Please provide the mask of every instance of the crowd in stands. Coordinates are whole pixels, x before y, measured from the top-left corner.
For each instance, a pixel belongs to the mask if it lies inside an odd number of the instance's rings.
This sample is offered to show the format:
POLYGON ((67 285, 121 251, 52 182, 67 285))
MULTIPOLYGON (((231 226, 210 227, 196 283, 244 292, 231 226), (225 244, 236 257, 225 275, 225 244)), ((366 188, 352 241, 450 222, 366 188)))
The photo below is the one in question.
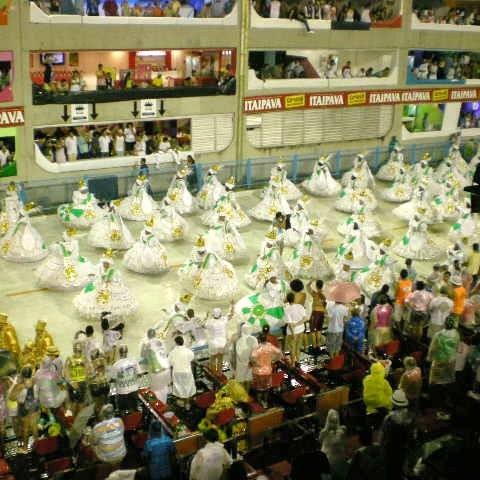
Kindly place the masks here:
POLYGON ((454 81, 480 78, 480 55, 473 52, 423 52, 423 54, 415 57, 412 72, 414 76, 417 80, 441 80, 454 81))
POLYGON ((147 133, 146 122, 139 122, 120 124, 72 127, 58 127, 54 130, 35 130, 35 141, 45 157, 55 163, 62 163, 84 159, 103 158, 132 155, 141 157, 154 153, 165 153, 175 150, 189 149, 191 138, 187 127, 178 128, 176 137, 169 136, 159 129, 152 133, 147 133))
POLYGON ((35 3, 44 11, 49 14, 62 14, 96 16, 115 16, 148 17, 219 18, 223 17, 232 11, 235 1, 231 0, 154 0, 150 1, 128 0, 36 0, 35 3))
MULTIPOLYGON (((320 79, 343 79, 371 77, 381 78, 388 77, 391 72, 390 66, 376 71, 373 67, 366 67, 354 68, 350 60, 345 61, 342 67, 338 67, 338 57, 332 54, 322 59, 320 66, 316 70, 320 79)), ((270 79, 283 79, 306 78, 305 70, 300 59, 293 59, 280 64, 264 66, 262 70, 256 73, 257 77, 263 80, 270 79)))
POLYGON ((398 13, 394 0, 357 0, 353 1, 337 0, 266 0, 256 0, 254 3, 255 10, 262 16, 268 18, 310 19, 329 20, 333 22, 344 22, 349 23, 358 22, 369 23, 387 20, 394 18, 398 13))
POLYGON ((480 128, 480 115, 470 112, 461 111, 460 113, 458 126, 463 129, 474 128, 480 128))
POLYGON ((413 14, 417 17, 420 22, 427 23, 431 23, 455 25, 469 25, 480 26, 480 9, 478 5, 474 5, 466 7, 452 7, 444 6, 433 9, 432 5, 427 5, 423 2, 413 2, 413 14))

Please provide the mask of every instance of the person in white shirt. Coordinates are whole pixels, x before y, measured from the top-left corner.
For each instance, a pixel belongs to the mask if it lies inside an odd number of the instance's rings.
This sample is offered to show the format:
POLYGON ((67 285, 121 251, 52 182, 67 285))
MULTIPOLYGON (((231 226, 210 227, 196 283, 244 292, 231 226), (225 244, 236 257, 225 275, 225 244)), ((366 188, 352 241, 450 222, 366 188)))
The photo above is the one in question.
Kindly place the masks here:
POLYGON ((270 8, 269 12, 270 18, 280 18, 281 5, 281 1, 277 0, 272 0, 270 3, 270 8))
POLYGON ((3 146, 0 150, 0 168, 4 167, 7 163, 9 155, 8 148, 5 153, 4 148, 3 146))
POLYGON ((128 123, 125 129, 124 128, 125 144, 125 150, 127 154, 133 154, 135 144, 136 140, 136 130, 132 123, 128 123))
POLYGON ((189 480, 219 480, 224 477, 227 469, 233 462, 232 458, 225 449, 222 443, 217 440, 219 439, 218 432, 214 429, 209 429, 203 434, 207 442, 204 447, 197 451, 191 463, 189 480))
POLYGON ((252 335, 252 327, 246 323, 241 326, 241 336, 237 341, 235 347, 235 380, 243 384, 247 392, 250 390, 250 385, 253 377, 252 372, 252 368, 250 360, 253 350, 258 346, 258 342, 255 336, 252 335))
POLYGON ((87 363, 91 364, 92 353, 96 350, 101 351, 100 344, 94 336, 94 330, 93 326, 89 325, 85 328, 85 334, 86 336, 84 342, 84 353, 86 360, 87 358, 87 363))
POLYGON ((119 409, 126 411, 135 410, 137 405, 137 392, 139 388, 139 384, 138 380, 140 368, 138 362, 128 358, 128 347, 125 345, 121 345, 118 350, 120 359, 112 365, 112 377, 116 387, 119 409))
POLYGON ((77 138, 73 130, 70 130, 70 131, 66 138, 65 139, 65 146, 67 154, 67 158, 69 162, 71 161, 75 161, 77 158, 78 153, 78 149, 77 138))
POLYGON ((145 156, 146 154, 146 143, 145 136, 141 134, 140 134, 136 136, 136 141, 134 147, 134 155, 137 156, 145 156))
POLYGON ((171 144, 168 138, 169 137, 164 136, 159 144, 158 149, 159 152, 163 153, 167 153, 171 148, 171 144))
POLYGON ((295 303, 295 296, 293 292, 287 294, 286 299, 287 303, 285 307, 285 319, 287 326, 287 333, 285 345, 287 350, 289 351, 292 364, 296 364, 300 359, 300 351, 303 341, 306 319, 306 311, 303 305, 295 303))
POLYGON ((326 334, 327 349, 332 358, 338 355, 342 346, 344 326, 349 314, 349 310, 344 304, 336 302, 334 303, 329 302, 327 305, 327 310, 328 326, 326 334))
POLYGON ((453 307, 453 301, 448 296, 448 290, 446 286, 440 288, 439 295, 432 299, 429 304, 430 322, 427 334, 428 338, 432 339, 435 334, 444 328, 447 317, 451 314, 453 307))
POLYGON ((114 134, 114 150, 116 155, 119 156, 123 156, 125 153, 125 137, 121 128, 118 128, 114 134))
POLYGON ((186 409, 190 408, 189 400, 196 392, 195 378, 194 377, 192 367, 192 362, 194 359, 194 354, 192 350, 185 346, 183 337, 177 336, 175 339, 176 346, 172 349, 168 356, 168 359, 172 368, 172 377, 173 387, 172 392, 174 396, 184 401, 186 409))
POLYGON ((224 353, 227 342, 227 327, 229 319, 229 316, 223 315, 221 308, 214 308, 212 311, 212 317, 208 318, 205 325, 209 349, 210 365, 211 370, 216 373, 221 373, 224 353))
POLYGON ((194 8, 188 3, 188 0, 181 0, 181 6, 178 13, 178 16, 184 18, 194 18, 195 14, 194 8))
POLYGON ((103 157, 109 157, 110 150, 110 146, 111 138, 108 134, 107 129, 103 130, 99 138, 99 142, 100 156, 103 157))

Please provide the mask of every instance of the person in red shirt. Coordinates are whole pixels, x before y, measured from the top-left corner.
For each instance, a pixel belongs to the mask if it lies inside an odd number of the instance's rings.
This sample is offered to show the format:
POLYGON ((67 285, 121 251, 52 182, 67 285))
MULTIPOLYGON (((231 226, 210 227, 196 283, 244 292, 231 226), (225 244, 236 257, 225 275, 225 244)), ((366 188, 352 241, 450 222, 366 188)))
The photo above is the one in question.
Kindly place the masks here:
POLYGON ((103 4, 103 8, 106 16, 118 16, 118 6, 116 0, 105 0, 103 4))

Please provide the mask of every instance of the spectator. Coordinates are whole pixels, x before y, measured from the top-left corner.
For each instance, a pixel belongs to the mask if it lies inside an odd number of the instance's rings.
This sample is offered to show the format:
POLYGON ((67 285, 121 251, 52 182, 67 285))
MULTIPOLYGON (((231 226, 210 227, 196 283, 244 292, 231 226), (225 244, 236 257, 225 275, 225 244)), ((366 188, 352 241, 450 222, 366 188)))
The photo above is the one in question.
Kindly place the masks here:
POLYGON ((290 353, 290 357, 292 364, 297 364, 300 359, 300 352, 303 341, 306 318, 306 311, 303 305, 295 302, 295 294, 291 292, 287 294, 285 310, 285 320, 287 327, 286 348, 290 353))
POLYGON ((152 80, 152 86, 153 86, 157 88, 162 88, 163 86, 163 78, 161 73, 158 73, 156 77, 152 80))
POLYGON ((363 318, 359 315, 361 311, 357 308, 354 308, 351 313, 351 317, 346 326, 345 333, 345 340, 348 345, 354 350, 359 353, 362 353, 364 349, 365 337, 365 324, 363 318))
POLYGON ((349 314, 348 307, 339 302, 327 305, 328 325, 327 330, 327 348, 331 358, 337 356, 340 352, 342 345, 344 326, 346 319, 349 314))
POLYGON ((97 68, 96 74, 97 84, 97 90, 102 90, 106 89, 106 73, 103 68, 103 64, 99 64, 97 68))
POLYGON ((418 404, 422 388, 422 373, 414 357, 408 356, 403 359, 404 371, 400 379, 398 388, 404 392, 411 406, 415 408, 418 404))
POLYGON ((116 388, 118 401, 118 408, 123 411, 129 412, 136 409, 139 384, 139 373, 140 369, 137 361, 128 358, 128 347, 125 345, 121 345, 118 350, 119 358, 112 367, 112 376, 114 380, 116 388))
POLYGON ((325 311, 327 302, 322 290, 323 288, 323 281, 318 279, 315 283, 315 289, 312 288, 311 284, 306 285, 308 292, 312 298, 311 314, 310 321, 310 332, 312 339, 312 346, 314 350, 320 348, 322 341, 322 332, 325 315, 325 311))
POLYGON ((67 158, 69 162, 78 160, 77 159, 78 152, 78 148, 77 135, 76 137, 75 132, 72 128, 65 139, 65 149, 66 147, 67 158))
POLYGON ((359 441, 361 446, 354 454, 351 460, 346 478, 346 480, 381 480, 385 479, 385 472, 384 459, 380 446, 373 442, 372 428, 364 427, 359 434, 359 441))
POLYGON ((98 140, 99 142, 100 156, 104 158, 109 157, 110 153, 110 147, 111 139, 108 133, 108 129, 103 129, 100 136, 98 140))
POLYGON ((306 6, 305 0, 300 0, 300 2, 290 4, 288 10, 288 18, 291 20, 296 20, 302 23, 305 27, 307 33, 315 33, 310 27, 304 12, 305 12, 306 6))
POLYGON ((408 274, 408 278, 414 282, 415 282, 417 275, 417 273, 414 267, 413 268, 413 263, 412 259, 408 258, 405 261, 405 269, 407 270, 408 274))
POLYGON ((282 2, 279 0, 273 0, 270 2, 269 17, 273 18, 277 19, 281 17, 282 2))
POLYGON ((381 409, 390 410, 392 405, 392 388, 385 378, 385 367, 379 362, 375 362, 370 368, 370 374, 365 377, 363 381, 363 398, 367 411, 367 415, 376 413, 381 409))
POLYGON ((195 12, 193 7, 188 3, 188 0, 181 0, 181 7, 180 7, 178 12, 178 16, 184 18, 192 18, 195 16, 195 12))
POLYGON ((146 463, 148 468, 150 480, 168 480, 174 478, 174 471, 176 463, 175 454, 175 447, 171 437, 165 434, 160 421, 154 420, 151 424, 149 438, 146 443, 144 449, 144 454, 146 458, 146 463))
POLYGON ((440 289, 439 295, 432 299, 429 305, 430 319, 430 323, 427 334, 428 338, 432 339, 436 333, 444 328, 447 317, 452 313, 453 307, 453 301, 448 296, 448 289, 443 285, 440 289))
POLYGON ((467 296, 467 291, 463 285, 462 280, 460 276, 452 276, 451 281, 452 286, 453 284, 453 313, 460 319, 464 311, 465 307, 465 303, 467 296))
POLYGON ((480 269, 480 247, 478 243, 474 243, 472 246, 472 253, 468 256, 467 261, 467 271, 472 277, 472 286, 475 286, 477 282, 480 269))
POLYGON ((92 437, 91 442, 94 448, 95 453, 98 459, 103 462, 113 464, 120 464, 126 454, 126 447, 124 437, 124 426, 121 419, 114 417, 114 407, 110 404, 105 404, 100 411, 100 422, 95 425, 92 430, 92 437))
POLYGON ((343 67, 342 66, 342 71, 341 71, 343 79, 344 78, 352 78, 351 61, 347 61, 343 67))
POLYGON ((115 155, 119 156, 123 156, 125 153, 125 137, 121 128, 119 126, 118 128, 114 130, 113 139, 113 146, 115 155))
POLYGON ((321 445, 321 450, 326 456, 330 465, 334 479, 335 477, 335 473, 344 469, 346 460, 346 427, 341 425, 339 415, 337 411, 333 409, 330 409, 327 415, 324 428, 321 431, 319 437, 319 441, 321 445))
POLYGON ((133 154, 134 148, 136 141, 136 130, 132 122, 128 123, 124 131, 125 139, 125 150, 127 154, 133 154))
POLYGON ((423 329, 427 323, 428 317, 429 305, 433 298, 433 294, 425 289, 425 285, 423 281, 417 281, 415 291, 409 294, 405 300, 405 304, 411 308, 411 312, 408 327, 411 336, 419 341, 423 333, 423 329))
POLYGON ((118 16, 118 6, 116 0, 104 0, 103 5, 103 9, 106 16, 118 16))
POLYGON ((190 469, 190 480, 220 480, 233 462, 231 457, 225 449, 223 445, 218 441, 219 438, 217 430, 210 429, 204 432, 204 437, 207 442, 205 446, 197 451, 193 458, 190 469))
POLYGON ((317 480, 330 480, 331 476, 331 469, 327 458, 320 448, 319 443, 313 434, 306 434, 302 443, 302 447, 296 451, 291 462, 291 480, 311 480, 313 471, 315 473, 317 480))
POLYGON ((392 337, 391 332, 391 322, 393 311, 392 307, 388 301, 388 297, 381 295, 377 304, 371 313, 374 332, 375 341, 375 346, 383 345, 391 341, 392 337))

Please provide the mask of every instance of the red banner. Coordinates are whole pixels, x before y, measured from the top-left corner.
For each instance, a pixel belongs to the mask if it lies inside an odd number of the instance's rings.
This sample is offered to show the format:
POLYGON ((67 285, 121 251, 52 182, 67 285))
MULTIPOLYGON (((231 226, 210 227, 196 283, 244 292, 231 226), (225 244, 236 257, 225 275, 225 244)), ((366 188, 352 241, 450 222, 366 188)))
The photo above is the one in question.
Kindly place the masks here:
POLYGON ((248 97, 244 98, 244 113, 249 114, 296 109, 311 109, 341 107, 406 104, 454 102, 480 101, 480 88, 436 88, 434 89, 409 89, 387 90, 370 90, 339 92, 326 92, 248 97))
POLYGON ((24 115, 24 107, 10 107, 8 108, 0 108, 0 128, 4 127, 8 127, 21 126, 25 124, 24 115))

